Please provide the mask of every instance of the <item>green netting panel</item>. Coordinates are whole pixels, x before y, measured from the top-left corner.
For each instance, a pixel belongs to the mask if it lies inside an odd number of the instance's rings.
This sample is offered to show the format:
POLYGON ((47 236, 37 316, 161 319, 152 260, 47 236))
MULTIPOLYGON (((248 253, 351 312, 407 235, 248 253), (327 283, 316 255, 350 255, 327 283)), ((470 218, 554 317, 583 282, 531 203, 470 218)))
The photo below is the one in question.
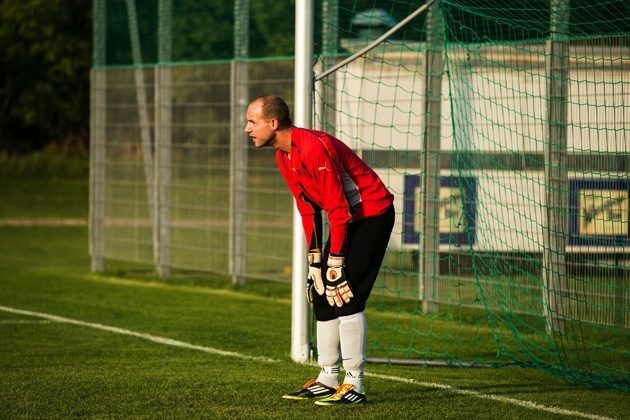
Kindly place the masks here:
POLYGON ((599 4, 555 1, 523 4, 519 8, 497 3, 478 8, 462 2, 444 2, 446 48, 454 148, 466 153, 456 164, 461 173, 474 173, 478 181, 477 206, 479 244, 471 248, 472 262, 501 353, 524 363, 531 363, 592 384, 628 388, 628 279, 629 275, 628 160, 630 148, 628 95, 629 25, 627 3, 614 1, 599 4), (549 219, 558 219, 564 227, 558 234, 549 219), (558 316, 559 325, 550 324, 549 311, 558 316), (545 238, 560 237, 561 246, 545 238), (561 261, 560 269, 547 261, 561 261))
POLYGON ((172 103, 171 198, 171 266, 227 272, 229 260, 229 186, 230 104, 228 100, 230 89, 230 66, 228 62, 202 66, 185 66, 172 68, 172 103))
MULTIPOLYGON (((291 239, 291 199, 275 166, 275 159, 271 150, 259 151, 252 149, 244 132, 244 117, 239 117, 235 128, 231 123, 231 84, 232 64, 227 62, 160 69, 161 74, 168 73, 167 87, 171 100, 156 107, 155 77, 158 71, 136 68, 99 71, 106 75, 105 107, 101 112, 106 113, 104 162, 105 172, 104 257, 113 259, 152 264, 159 258, 153 243, 167 242, 169 267, 230 273, 230 144, 232 131, 248 150, 245 166, 247 184, 240 186, 248 197, 237 211, 245 214, 247 263, 246 274, 251 277, 278 278, 286 281, 290 277, 291 239), (160 205, 163 211, 155 210, 160 178, 169 178, 169 188, 160 205), (158 151, 165 145, 157 137, 166 132, 169 138, 168 159, 159 165, 158 151), (169 236, 156 239, 155 217, 162 217, 169 236), (156 109, 168 109, 169 120, 155 124, 156 109)), ((292 96, 293 61, 252 62, 246 65, 249 95, 258 96, 265 92, 278 91, 288 97, 292 96)))
MULTIPOLYGON (((105 115, 105 148, 106 160, 99 162, 105 166, 104 195, 104 255, 108 258, 144 263, 153 263, 153 244, 151 200, 149 194, 151 190, 147 184, 145 152, 142 140, 142 131, 136 98, 135 72, 131 70, 113 70, 106 73, 106 89, 104 93, 107 99, 106 108, 99 111, 105 115)), ((153 81, 152 72, 140 70, 146 83, 144 87, 146 102, 144 108, 147 118, 145 122, 153 121, 153 109, 152 104, 153 81)), ((145 130, 152 130, 151 126, 145 126, 145 130)))
MULTIPOLYGON (((237 129, 241 134, 248 151, 247 202, 247 272, 250 276, 262 278, 289 281, 291 274, 292 222, 292 197, 286 188, 285 181, 279 176, 275 161, 275 151, 271 149, 259 150, 252 148, 249 140, 243 132, 245 117, 237 117, 237 129)), ((274 92, 286 98, 292 109, 294 62, 286 61, 249 63, 249 97, 253 98, 274 92)))

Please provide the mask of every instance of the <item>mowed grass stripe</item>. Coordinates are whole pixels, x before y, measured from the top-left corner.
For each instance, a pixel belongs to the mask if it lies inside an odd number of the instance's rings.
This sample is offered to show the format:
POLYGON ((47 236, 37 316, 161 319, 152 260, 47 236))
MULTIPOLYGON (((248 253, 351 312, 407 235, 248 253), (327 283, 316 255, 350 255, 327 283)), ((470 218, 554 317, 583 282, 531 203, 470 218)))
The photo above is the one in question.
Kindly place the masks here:
MULTIPOLYGON (((63 323, 86 327, 121 335, 135 337, 159 344, 197 351, 215 355, 265 363, 280 363, 280 360, 259 356, 255 356, 198 345, 172 339, 134 331, 122 328, 68 318, 50 314, 8 307, 0 305, 0 310, 12 314, 41 318, 53 322, 63 323)), ((546 406, 533 402, 490 394, 486 394, 438 383, 419 381, 412 379, 366 372, 366 376, 388 381, 404 383, 422 387, 436 389, 467 396, 520 406, 528 409, 542 411, 557 415, 572 416, 596 420, 614 420, 608 417, 559 408, 546 406)))

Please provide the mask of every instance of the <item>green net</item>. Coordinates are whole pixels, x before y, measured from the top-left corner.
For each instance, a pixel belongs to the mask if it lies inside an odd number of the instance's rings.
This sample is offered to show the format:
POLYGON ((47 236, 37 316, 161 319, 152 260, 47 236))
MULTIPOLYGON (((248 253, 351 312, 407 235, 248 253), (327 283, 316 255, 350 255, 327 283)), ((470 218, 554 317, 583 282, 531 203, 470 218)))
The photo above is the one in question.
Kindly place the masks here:
MULTIPOLYGON (((377 285, 377 312, 371 313, 370 354, 377 357, 429 364, 491 365, 515 363, 540 367, 584 383, 628 389, 628 317, 630 150, 629 116, 629 4, 622 2, 510 1, 441 1, 426 19, 416 19, 394 37, 325 78, 318 87, 320 126, 346 140, 378 171, 397 196, 398 220, 384 271, 377 285)), ((390 12, 408 4, 401 2, 384 9, 374 7, 356 15, 353 28, 362 36, 339 39, 331 36, 320 61, 321 71, 334 64, 336 51, 357 51, 396 23, 390 12)))
MULTIPOLYGON (((313 125, 339 136, 376 170, 395 195, 396 223, 384 265, 368 307, 369 357, 374 361, 463 366, 531 365, 584 384, 629 391, 630 262, 630 5, 624 0, 439 1, 370 51, 315 82, 313 125)), ((236 280, 255 277, 289 282, 291 263, 291 199, 275 168, 272 153, 252 150, 242 130, 244 107, 252 97, 271 92, 293 99, 293 59, 293 39, 293 5, 289 2, 236 1, 94 0, 95 20, 92 125, 91 257, 135 261, 167 268, 195 269, 233 275, 236 280)), ((318 75, 365 47, 422 5, 411 1, 319 0, 314 6, 318 75)))

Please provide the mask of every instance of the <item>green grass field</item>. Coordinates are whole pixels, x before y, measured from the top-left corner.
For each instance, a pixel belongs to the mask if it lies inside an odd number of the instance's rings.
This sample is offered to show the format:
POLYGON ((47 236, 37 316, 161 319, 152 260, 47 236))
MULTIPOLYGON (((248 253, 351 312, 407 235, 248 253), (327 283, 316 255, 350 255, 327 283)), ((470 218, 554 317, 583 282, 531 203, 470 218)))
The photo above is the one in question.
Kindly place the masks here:
MULTIPOLYGON (((369 402, 366 406, 326 408, 307 402, 292 402, 279 398, 316 374, 318 368, 290 362, 290 289, 285 283, 254 281, 237 290, 225 278, 177 272, 171 280, 159 280, 141 266, 109 263, 106 275, 90 274, 86 226, 0 226, 0 414, 0 418, 120 417, 177 418, 349 418, 510 418, 514 419, 597 418, 630 418, 630 400, 627 394, 572 385, 539 371, 520 368, 440 368, 376 365, 367 365, 366 389, 369 402)), ((71 205, 66 217, 87 218, 85 186, 62 182, 38 184, 31 182, 29 189, 13 183, 10 188, 13 200, 0 200, 0 216, 6 217, 51 218, 64 216, 57 206, 53 213, 44 205, 37 205, 47 194, 62 198, 71 205)))

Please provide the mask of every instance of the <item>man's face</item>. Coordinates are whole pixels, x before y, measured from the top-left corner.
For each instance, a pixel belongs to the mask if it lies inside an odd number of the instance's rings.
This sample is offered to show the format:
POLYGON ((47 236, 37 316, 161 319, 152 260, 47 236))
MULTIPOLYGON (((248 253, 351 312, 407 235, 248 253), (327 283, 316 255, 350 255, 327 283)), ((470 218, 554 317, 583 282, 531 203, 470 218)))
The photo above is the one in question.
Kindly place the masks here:
POLYGON ((245 130, 257 148, 261 148, 267 146, 274 146, 276 139, 276 130, 278 123, 276 119, 267 120, 262 113, 262 107, 259 102, 250 103, 246 113, 246 125, 245 130))

